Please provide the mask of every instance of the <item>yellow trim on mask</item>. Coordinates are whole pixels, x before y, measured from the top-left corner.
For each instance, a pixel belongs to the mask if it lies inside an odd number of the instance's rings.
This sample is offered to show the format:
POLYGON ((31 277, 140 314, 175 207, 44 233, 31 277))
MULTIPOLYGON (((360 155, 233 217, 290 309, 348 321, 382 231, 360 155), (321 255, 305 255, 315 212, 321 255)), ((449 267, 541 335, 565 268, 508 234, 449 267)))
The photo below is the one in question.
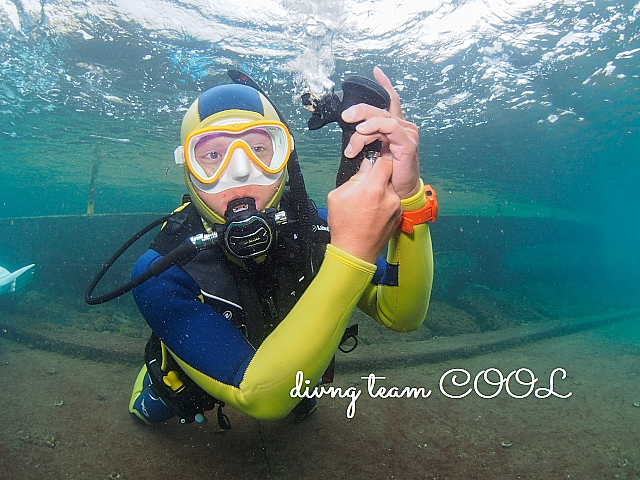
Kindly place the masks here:
POLYGON ((235 150, 239 148, 243 150, 245 154, 259 169, 268 174, 277 174, 285 168, 290 157, 293 145, 292 138, 287 128, 282 122, 266 121, 245 122, 212 126, 208 126, 194 130, 188 136, 183 147, 185 162, 191 174, 201 183, 207 185, 216 183, 228 167, 235 150), (215 170, 214 175, 208 175, 205 170, 195 157, 195 145, 209 134, 229 134, 235 136, 239 136, 253 129, 257 129, 263 131, 268 135, 273 147, 273 154, 270 165, 265 164, 247 142, 238 137, 229 144, 222 160, 215 170), (274 134, 268 132, 278 132, 274 134))

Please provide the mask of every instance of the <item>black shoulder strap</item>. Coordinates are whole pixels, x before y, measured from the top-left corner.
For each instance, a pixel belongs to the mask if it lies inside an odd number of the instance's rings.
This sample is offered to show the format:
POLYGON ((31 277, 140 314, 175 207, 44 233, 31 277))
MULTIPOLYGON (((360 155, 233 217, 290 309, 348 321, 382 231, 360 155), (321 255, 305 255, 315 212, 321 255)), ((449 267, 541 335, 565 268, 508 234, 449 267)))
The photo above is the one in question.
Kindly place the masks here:
POLYGON ((192 203, 188 203, 175 212, 169 217, 164 226, 152 242, 150 248, 163 255, 165 255, 181 244, 184 240, 197 233, 206 233, 201 218, 195 207, 192 203))

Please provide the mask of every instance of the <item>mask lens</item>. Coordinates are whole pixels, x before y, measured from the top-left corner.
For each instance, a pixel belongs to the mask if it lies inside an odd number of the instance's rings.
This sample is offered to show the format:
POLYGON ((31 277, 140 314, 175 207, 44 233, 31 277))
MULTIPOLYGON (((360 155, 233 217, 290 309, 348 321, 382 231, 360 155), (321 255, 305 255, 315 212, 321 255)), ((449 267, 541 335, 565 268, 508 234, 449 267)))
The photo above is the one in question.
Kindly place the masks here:
POLYGON ((231 125, 216 127, 210 127, 205 130, 195 132, 187 139, 186 160, 191 173, 203 183, 215 183, 228 165, 235 150, 241 148, 255 165, 265 172, 273 174, 283 169, 291 152, 290 138, 286 128, 281 124, 254 122, 246 125, 231 125))

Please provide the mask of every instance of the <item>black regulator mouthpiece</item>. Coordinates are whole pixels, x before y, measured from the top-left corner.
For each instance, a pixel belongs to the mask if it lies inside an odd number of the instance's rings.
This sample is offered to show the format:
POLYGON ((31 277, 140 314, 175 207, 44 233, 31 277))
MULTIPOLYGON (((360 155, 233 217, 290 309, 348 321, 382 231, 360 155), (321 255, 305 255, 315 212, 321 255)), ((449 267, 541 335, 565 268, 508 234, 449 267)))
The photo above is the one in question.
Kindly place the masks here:
POLYGON ((278 212, 272 208, 266 209, 264 213, 257 211, 255 199, 246 197, 229 202, 225 216, 227 222, 219 227, 219 240, 227 251, 233 256, 240 259, 256 258, 266 253, 275 240, 276 230, 279 225, 286 223, 286 212, 278 212))
MULTIPOLYGON (((321 98, 317 98, 306 92, 302 97, 303 105, 312 112, 312 116, 308 121, 308 128, 313 131, 333 122, 337 122, 342 130, 342 153, 344 151, 356 129, 357 123, 348 123, 343 121, 341 115, 343 111, 352 106, 361 103, 368 104, 383 109, 389 108, 390 97, 387 91, 376 82, 365 77, 354 75, 345 79, 342 83, 342 90, 333 91, 321 98)), ((336 186, 339 186, 355 174, 364 158, 374 158, 381 150, 381 142, 377 140, 368 145, 354 158, 346 158, 343 153, 336 180, 336 186)))

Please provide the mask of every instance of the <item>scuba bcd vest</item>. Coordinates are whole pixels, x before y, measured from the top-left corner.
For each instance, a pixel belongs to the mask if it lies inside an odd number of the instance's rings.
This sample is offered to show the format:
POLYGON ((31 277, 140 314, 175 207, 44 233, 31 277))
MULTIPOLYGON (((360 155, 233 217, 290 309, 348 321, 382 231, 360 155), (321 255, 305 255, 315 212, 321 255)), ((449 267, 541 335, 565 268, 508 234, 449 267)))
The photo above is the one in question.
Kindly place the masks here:
MULTIPOLYGON (((309 245, 303 245, 294 221, 280 227, 267 253, 256 259, 239 260, 228 253, 227 248, 221 244, 199 252, 191 259, 178 265, 195 280, 201 290, 203 303, 208 304, 221 313, 238 328, 256 349, 266 337, 289 312, 314 277, 322 262, 325 246, 329 239, 327 234, 326 225, 317 215, 314 221, 318 234, 309 245), (305 251, 311 251, 311 256, 305 255, 305 251)), ((188 238, 206 232, 199 214, 193 204, 187 203, 167 220, 166 224, 153 241, 150 247, 162 255, 167 255, 188 238)), ((288 192, 284 193, 280 208, 291 218, 288 192)))

